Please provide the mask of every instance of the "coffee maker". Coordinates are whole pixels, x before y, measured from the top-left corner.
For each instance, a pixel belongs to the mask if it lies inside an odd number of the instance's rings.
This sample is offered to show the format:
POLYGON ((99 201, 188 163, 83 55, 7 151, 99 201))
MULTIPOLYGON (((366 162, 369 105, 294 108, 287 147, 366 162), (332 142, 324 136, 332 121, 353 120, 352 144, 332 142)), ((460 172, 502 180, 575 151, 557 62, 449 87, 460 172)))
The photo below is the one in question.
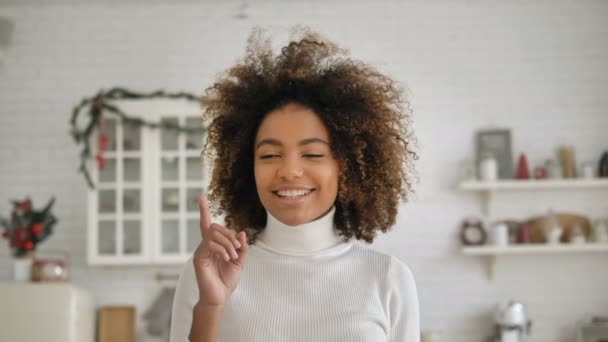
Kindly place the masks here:
POLYGON ((524 341, 525 336, 530 334, 532 322, 527 319, 524 305, 514 301, 510 301, 505 305, 498 305, 495 312, 495 335, 492 341, 497 342, 520 342, 524 341))

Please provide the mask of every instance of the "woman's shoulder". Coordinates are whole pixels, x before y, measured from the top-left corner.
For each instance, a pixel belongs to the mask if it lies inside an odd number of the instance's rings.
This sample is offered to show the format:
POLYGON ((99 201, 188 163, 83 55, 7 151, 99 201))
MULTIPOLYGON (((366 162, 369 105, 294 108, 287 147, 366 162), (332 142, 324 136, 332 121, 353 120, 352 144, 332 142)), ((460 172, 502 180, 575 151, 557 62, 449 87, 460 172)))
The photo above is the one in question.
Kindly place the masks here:
POLYGON ((372 248, 368 246, 356 243, 353 243, 352 250, 354 255, 374 265, 375 268, 384 274, 387 274, 389 278, 395 278, 403 280, 413 280, 413 275, 408 264, 395 256, 372 248))

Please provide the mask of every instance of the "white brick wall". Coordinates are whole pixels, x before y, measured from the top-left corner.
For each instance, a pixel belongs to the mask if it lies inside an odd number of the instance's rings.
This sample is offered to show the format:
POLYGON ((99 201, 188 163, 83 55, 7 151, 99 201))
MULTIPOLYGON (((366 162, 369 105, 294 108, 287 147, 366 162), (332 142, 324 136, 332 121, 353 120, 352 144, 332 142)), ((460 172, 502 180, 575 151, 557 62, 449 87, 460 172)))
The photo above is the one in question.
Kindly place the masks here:
MULTIPOLYGON (((608 277, 605 255, 515 257, 498 260, 496 280, 488 280, 484 260, 459 255, 458 224, 463 217, 480 213, 478 197, 454 191, 459 161, 474 155, 473 134, 479 128, 512 127, 515 153, 526 152, 532 165, 554 155, 557 144, 568 143, 577 147, 577 161, 593 159, 608 148, 608 2, 602 1, 459 1, 347 2, 343 1, 285 2, 264 1, 249 4, 247 21, 235 19, 239 2, 187 3, 172 5, 135 3, 131 5, 90 5, 90 1, 48 5, 0 4, 0 14, 16 21, 14 43, 0 72, 0 213, 9 212, 8 200, 30 194, 38 205, 54 194, 58 198, 55 210, 60 220, 55 234, 42 248, 67 248, 72 253, 72 282, 93 291, 99 304, 135 303, 141 315, 161 289, 152 279, 159 267, 119 269, 91 268, 85 264, 86 185, 77 171, 79 151, 69 135, 68 120, 73 106, 83 97, 117 85, 147 92, 158 88, 199 92, 210 84, 214 76, 242 55, 245 39, 255 23, 278 29, 306 23, 351 49, 353 56, 373 63, 410 87, 421 154, 417 200, 403 208, 395 231, 374 246, 409 263, 417 279, 421 301, 422 329, 445 331, 445 341, 462 342, 482 341, 491 330, 491 311, 496 301, 513 297, 527 303, 534 322, 532 342, 573 341, 576 322, 592 313, 608 314, 608 277)), ((607 192, 586 193, 516 194, 499 197, 499 214, 516 218, 541 213, 549 204, 559 210, 608 215, 607 192)), ((11 266, 7 243, 0 243, 0 281, 10 278, 11 266)), ((138 341, 149 341, 140 324, 138 341)))

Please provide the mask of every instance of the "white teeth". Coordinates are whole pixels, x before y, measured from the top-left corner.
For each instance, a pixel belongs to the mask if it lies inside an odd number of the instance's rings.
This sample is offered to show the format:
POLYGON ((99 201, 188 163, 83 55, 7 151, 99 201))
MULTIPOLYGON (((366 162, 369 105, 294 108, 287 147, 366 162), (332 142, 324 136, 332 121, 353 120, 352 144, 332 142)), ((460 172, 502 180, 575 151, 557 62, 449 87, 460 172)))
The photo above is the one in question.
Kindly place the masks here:
POLYGON ((282 197, 301 197, 307 195, 313 191, 310 190, 286 190, 282 191, 277 191, 277 194, 282 197))

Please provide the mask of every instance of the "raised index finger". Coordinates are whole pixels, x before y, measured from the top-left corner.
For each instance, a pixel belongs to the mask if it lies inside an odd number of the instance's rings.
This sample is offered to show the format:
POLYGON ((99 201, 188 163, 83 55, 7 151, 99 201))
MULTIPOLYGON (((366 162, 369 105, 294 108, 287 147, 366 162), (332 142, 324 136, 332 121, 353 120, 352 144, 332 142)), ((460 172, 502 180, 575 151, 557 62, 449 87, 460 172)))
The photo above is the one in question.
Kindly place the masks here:
POLYGON ((206 234, 206 230, 210 227, 211 223, 211 221, 208 207, 208 203, 206 197, 202 196, 199 197, 200 218, 200 222, 201 236, 207 235, 206 234))

